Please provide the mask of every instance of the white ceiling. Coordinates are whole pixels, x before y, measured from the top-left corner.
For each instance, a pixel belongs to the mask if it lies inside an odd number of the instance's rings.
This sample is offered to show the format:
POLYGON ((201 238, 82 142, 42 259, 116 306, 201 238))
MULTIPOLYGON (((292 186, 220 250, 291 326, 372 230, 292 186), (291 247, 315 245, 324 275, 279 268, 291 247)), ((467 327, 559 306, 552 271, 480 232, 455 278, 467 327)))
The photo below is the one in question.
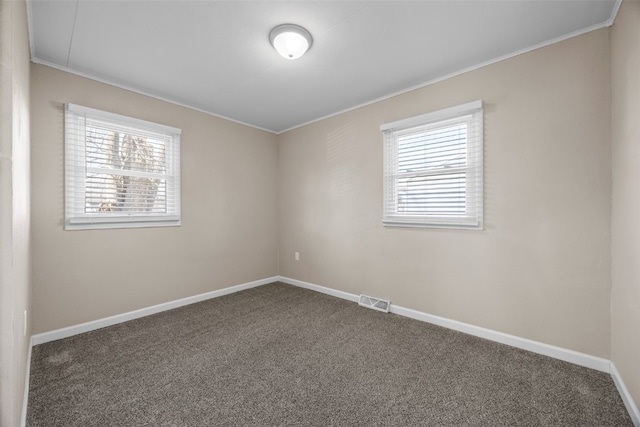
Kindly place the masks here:
POLYGON ((204 1, 28 0, 32 57, 34 61, 224 117, 277 133, 470 68, 578 34, 612 24, 620 0, 582 0, 360 1, 204 1), (272 28, 283 23, 295 23, 308 29, 313 37, 313 46, 305 56, 293 61, 280 57, 269 44, 268 35, 272 28))

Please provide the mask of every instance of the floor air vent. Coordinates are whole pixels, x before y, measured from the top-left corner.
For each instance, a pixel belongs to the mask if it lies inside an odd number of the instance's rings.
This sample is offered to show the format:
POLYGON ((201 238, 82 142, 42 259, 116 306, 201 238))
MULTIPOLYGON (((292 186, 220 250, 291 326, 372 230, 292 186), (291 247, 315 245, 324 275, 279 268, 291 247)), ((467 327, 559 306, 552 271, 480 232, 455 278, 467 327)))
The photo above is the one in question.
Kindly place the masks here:
POLYGON ((360 295, 358 305, 362 306, 387 313, 389 313, 390 301, 380 299, 365 295, 360 295))

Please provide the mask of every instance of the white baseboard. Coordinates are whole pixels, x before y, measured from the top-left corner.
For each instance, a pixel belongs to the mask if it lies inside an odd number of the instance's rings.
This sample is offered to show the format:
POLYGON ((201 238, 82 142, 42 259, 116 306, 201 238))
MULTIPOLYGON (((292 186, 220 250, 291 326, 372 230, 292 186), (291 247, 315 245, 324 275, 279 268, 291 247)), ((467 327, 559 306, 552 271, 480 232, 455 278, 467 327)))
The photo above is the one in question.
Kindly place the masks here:
MULTIPOLYGON (((390 312, 406 317, 422 321, 469 334, 475 336, 529 351, 608 373, 610 372, 610 360, 543 343, 492 330, 430 314, 396 305, 390 304, 390 312)), ((279 281, 352 301, 358 302, 359 296, 357 295, 286 277, 280 276, 279 281)))
MULTIPOLYGON (((613 363, 605 359, 484 328, 407 308, 391 304, 390 312, 406 317, 440 326, 511 346, 565 361, 600 371, 610 373, 617 388, 636 427, 640 427, 640 412, 613 363)), ((34 335, 31 338, 29 346, 21 422, 22 427, 26 425, 31 354, 33 346, 102 328, 168 310, 252 288, 278 281, 354 302, 360 300, 358 295, 282 276, 275 276, 185 298, 93 321, 34 335)))
POLYGON ((189 297, 160 304, 145 308, 88 322, 43 333, 37 334, 32 336, 32 345, 36 345, 64 338, 99 329, 157 313, 225 295, 271 283, 277 281, 279 277, 275 276, 268 278, 259 280, 225 288, 189 297))
POLYGON ((354 302, 358 302, 359 296, 347 292, 341 291, 302 281, 286 277, 281 276, 278 277, 278 281, 289 284, 299 287, 311 290, 329 295, 354 302))
POLYGON ((635 427, 640 427, 640 409, 634 400, 632 396, 626 386, 613 362, 611 362, 611 376, 624 403, 627 410, 631 417, 635 427))
POLYGON ((20 427, 26 427, 26 422, 28 399, 31 355, 33 346, 91 331, 99 329, 157 313, 229 294, 256 287, 275 282, 280 278, 277 276, 259 280, 225 288, 218 290, 180 299, 121 314, 43 333, 38 334, 31 336, 28 352, 26 369, 25 388, 24 393, 20 427))
POLYGON ((390 312, 414 319, 434 324, 496 342, 550 357, 603 372, 609 373, 610 361, 606 359, 575 351, 531 340, 489 329, 441 317, 398 306, 392 304, 390 312))
POLYGON ((26 423, 27 409, 28 399, 30 379, 30 367, 33 343, 33 338, 31 338, 29 344, 26 363, 26 368, 24 388, 22 408, 21 415, 20 426, 25 427, 26 423))
MULTIPOLYGON (((390 304, 390 312, 406 317, 444 327, 503 344, 518 348, 610 374, 625 405, 631 417, 635 427, 640 427, 640 410, 624 383, 614 364, 610 360, 571 350, 480 327, 392 304, 390 304)), ((282 276, 278 276, 278 281, 358 303, 358 295, 282 276)))

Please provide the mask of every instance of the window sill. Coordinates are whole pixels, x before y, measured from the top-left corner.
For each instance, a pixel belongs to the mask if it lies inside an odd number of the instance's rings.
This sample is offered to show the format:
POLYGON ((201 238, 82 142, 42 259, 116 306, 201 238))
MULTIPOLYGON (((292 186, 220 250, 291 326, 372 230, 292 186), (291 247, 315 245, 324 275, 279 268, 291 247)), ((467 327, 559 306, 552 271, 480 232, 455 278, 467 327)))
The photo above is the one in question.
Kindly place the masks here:
POLYGON ((474 221, 456 223, 450 222, 430 222, 391 220, 383 220, 383 226, 393 228, 397 227, 400 228, 420 228, 443 229, 450 229, 471 230, 482 231, 484 228, 482 222, 474 221))
POLYGON ((80 230, 103 229, 136 228, 164 227, 181 226, 181 217, 169 217, 137 218, 133 219, 129 217, 103 218, 70 218, 65 221, 65 230, 80 230))

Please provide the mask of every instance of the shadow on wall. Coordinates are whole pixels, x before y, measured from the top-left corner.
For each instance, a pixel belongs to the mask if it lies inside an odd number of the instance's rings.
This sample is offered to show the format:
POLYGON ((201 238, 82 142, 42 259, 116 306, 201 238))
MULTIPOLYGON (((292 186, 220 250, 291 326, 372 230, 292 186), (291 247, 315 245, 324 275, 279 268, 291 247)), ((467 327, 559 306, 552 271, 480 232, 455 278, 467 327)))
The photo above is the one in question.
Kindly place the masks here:
POLYGON ((327 138, 327 164, 328 168, 329 196, 331 200, 336 201, 343 200, 347 201, 354 197, 358 194, 358 174, 354 169, 357 164, 359 151, 357 145, 357 129, 353 122, 351 122, 328 133, 327 138))

